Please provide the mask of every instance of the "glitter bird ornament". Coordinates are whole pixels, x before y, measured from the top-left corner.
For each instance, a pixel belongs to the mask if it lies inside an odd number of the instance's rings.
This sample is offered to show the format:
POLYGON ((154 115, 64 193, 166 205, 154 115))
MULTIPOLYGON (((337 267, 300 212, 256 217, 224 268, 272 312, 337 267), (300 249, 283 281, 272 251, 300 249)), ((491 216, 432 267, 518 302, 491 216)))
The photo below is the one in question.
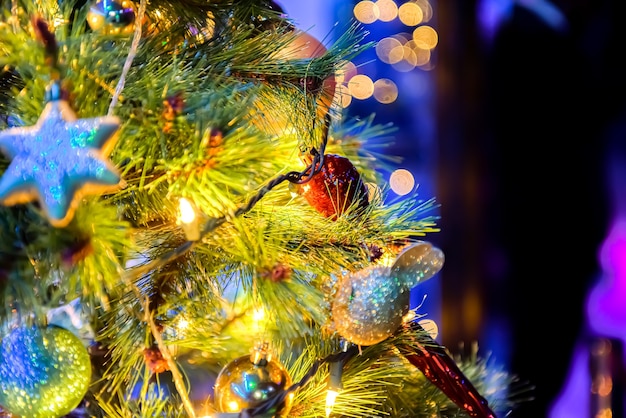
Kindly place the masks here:
POLYGON ((427 242, 418 241, 402 250, 391 266, 375 265, 344 276, 333 301, 332 314, 337 332, 347 340, 355 344, 367 346, 381 342, 405 327, 410 331, 419 331, 420 338, 413 338, 411 342, 403 343, 397 347, 406 360, 421 371, 425 377, 441 390, 456 404, 474 418, 495 418, 496 416, 468 378, 462 372, 448 352, 423 330, 417 322, 404 323, 404 318, 409 309, 410 288, 432 277, 441 270, 444 260, 443 251, 427 242))
POLYGON ((114 166, 105 158, 117 139, 115 134, 119 127, 119 119, 113 116, 78 119, 68 102, 62 98, 60 82, 55 80, 49 88, 47 94, 48 102, 35 125, 26 127, 13 127, 0 132, 0 151, 12 160, 10 164, 0 179, 0 203, 7 206, 38 200, 50 223, 56 227, 64 227, 70 222, 81 197, 86 194, 98 194, 118 188, 122 185, 122 181, 114 166))
POLYGON ((91 381, 91 365, 89 353, 79 338, 69 331, 57 326, 35 327, 19 327, 12 330, 0 343, 0 406, 12 414, 32 418, 47 418, 60 417, 68 414, 79 405, 86 393, 91 381))
POLYGON ((380 266, 372 266, 365 269, 355 272, 344 277, 333 302, 332 313, 336 329, 345 338, 353 343, 366 346, 373 345, 392 335, 401 324, 404 316, 409 311, 410 297, 410 290, 404 286, 397 278, 389 277, 389 268, 380 266))
POLYGON ((335 328, 342 337, 355 344, 367 346, 375 344, 391 336, 402 324, 404 316, 408 313, 410 305, 410 292, 411 288, 435 275, 443 265, 444 257, 442 251, 426 242, 418 241, 402 251, 395 260, 392 266, 374 265, 361 270, 344 275, 338 284, 339 286, 333 300, 332 313, 335 328))

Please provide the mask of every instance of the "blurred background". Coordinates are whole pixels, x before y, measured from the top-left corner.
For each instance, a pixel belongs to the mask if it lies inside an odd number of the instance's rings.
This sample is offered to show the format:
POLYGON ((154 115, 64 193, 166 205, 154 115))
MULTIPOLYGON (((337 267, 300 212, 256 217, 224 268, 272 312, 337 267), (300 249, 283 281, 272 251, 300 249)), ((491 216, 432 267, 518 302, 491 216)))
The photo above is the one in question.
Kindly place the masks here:
POLYGON ((403 160, 389 177, 395 200, 405 196, 436 197, 441 231, 426 238, 444 251, 447 260, 439 275, 415 289, 414 306, 424 303, 421 309, 440 326, 438 340, 456 354, 470 354, 478 345, 479 355, 488 356, 534 388, 532 401, 524 403, 509 416, 564 418, 624 416, 624 375, 622 341, 626 336, 626 76, 623 54, 626 43, 626 2, 603 0, 388 0, 366 1, 317 0, 313 2, 276 1, 297 24, 328 46, 351 18, 362 22, 378 46, 359 58, 343 84, 345 112, 353 117, 375 115, 375 121, 398 126, 391 154, 403 155, 403 160))

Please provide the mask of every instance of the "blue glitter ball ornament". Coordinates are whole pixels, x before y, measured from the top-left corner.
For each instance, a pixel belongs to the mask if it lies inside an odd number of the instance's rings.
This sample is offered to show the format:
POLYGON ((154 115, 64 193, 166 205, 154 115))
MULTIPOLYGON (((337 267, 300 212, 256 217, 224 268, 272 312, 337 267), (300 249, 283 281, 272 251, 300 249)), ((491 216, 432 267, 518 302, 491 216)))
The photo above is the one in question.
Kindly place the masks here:
POLYGON ((65 416, 77 407, 87 392, 91 379, 91 364, 88 351, 79 338, 66 329, 54 326, 46 327, 19 327, 12 330, 0 343, 0 404, 4 410, 16 415, 32 418, 51 418, 65 416))

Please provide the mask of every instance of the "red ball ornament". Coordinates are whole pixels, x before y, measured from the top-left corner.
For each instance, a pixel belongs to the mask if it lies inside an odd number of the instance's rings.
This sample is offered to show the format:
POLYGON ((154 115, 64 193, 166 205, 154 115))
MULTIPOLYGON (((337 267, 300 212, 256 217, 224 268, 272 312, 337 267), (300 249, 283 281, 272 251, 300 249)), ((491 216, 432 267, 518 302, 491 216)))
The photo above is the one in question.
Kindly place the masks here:
POLYGON ((332 154, 326 154, 320 171, 316 174, 306 183, 299 185, 298 192, 306 199, 309 204, 325 217, 335 220, 355 204, 358 211, 366 208, 369 203, 367 189, 361 179, 358 171, 348 158, 332 154))

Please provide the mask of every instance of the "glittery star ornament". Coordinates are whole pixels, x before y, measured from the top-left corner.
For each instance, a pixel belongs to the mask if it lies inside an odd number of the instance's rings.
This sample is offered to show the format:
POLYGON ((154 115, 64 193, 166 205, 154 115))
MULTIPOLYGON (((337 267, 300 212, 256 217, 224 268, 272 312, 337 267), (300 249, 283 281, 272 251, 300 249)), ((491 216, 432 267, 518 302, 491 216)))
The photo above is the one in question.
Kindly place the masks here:
POLYGON ((11 414, 32 418, 47 418, 60 417, 68 414, 79 405, 87 392, 91 379, 91 363, 88 351, 79 338, 69 331, 58 326, 38 327, 19 327, 12 330, 0 343, 0 405, 11 414))
POLYGON ((78 119, 68 102, 62 99, 59 85, 54 83, 48 91, 49 100, 35 125, 26 127, 13 127, 0 132, 0 151, 11 159, 11 163, 0 179, 0 203, 7 206, 38 200, 51 224, 56 227, 64 227, 70 222, 81 197, 86 194, 98 194, 119 188, 122 181, 114 166, 105 159, 116 140, 116 132, 120 125, 117 117, 112 116, 78 119))

